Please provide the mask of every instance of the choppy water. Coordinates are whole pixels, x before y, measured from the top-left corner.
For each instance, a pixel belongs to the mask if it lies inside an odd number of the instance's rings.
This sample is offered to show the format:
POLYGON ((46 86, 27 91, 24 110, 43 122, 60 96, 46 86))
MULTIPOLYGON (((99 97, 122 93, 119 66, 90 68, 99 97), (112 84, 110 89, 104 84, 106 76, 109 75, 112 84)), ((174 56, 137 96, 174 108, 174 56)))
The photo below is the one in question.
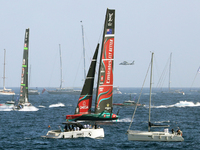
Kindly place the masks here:
MULTIPOLYGON (((65 116, 68 114, 73 114, 79 97, 78 95, 51 95, 47 93, 39 95, 30 95, 29 98, 30 102, 40 110, 31 112, 23 111, 0 111, 0 149, 199 149, 200 141, 200 132, 199 128, 200 124, 200 93, 196 91, 191 92, 187 89, 182 89, 185 90, 185 95, 179 94, 165 94, 155 91, 152 97, 152 103, 153 107, 151 116, 152 122, 156 123, 169 124, 170 126, 169 130, 178 127, 183 131, 184 142, 148 142, 128 141, 127 138, 126 132, 129 126, 134 109, 134 107, 124 107, 114 106, 113 112, 116 113, 120 108, 120 119, 116 122, 100 122, 99 125, 104 128, 105 133, 105 137, 101 139, 80 138, 76 139, 47 139, 40 137, 46 134, 48 130, 48 125, 50 125, 52 129, 58 129, 58 125, 65 121, 65 116)), ((147 131, 148 111, 148 99, 149 101, 148 89, 145 89, 140 101, 143 104, 147 105, 144 107, 138 107, 131 129, 147 131)), ((130 99, 130 95, 124 93, 134 93, 131 98, 136 101, 138 97, 140 89, 126 88, 121 89, 120 89, 124 94, 118 95, 114 95, 114 102, 119 103, 124 101, 130 99)), ((0 96, 0 104, 12 99, 12 96, 0 96)), ((151 130, 164 130, 161 128, 151 130)), ((17 99, 17 94, 13 100, 17 99)))

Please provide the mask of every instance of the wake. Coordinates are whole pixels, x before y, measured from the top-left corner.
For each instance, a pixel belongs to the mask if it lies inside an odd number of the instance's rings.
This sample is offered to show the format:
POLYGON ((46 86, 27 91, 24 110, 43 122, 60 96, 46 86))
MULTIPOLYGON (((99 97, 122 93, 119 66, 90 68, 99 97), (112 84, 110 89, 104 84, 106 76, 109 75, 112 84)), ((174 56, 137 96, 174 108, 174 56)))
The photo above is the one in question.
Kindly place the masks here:
MULTIPOLYGON (((151 108, 163 108, 178 107, 196 107, 200 106, 200 103, 198 102, 195 104, 194 102, 186 101, 179 101, 178 103, 171 105, 165 105, 155 106, 151 106, 151 108)), ((149 108, 148 106, 144 106, 144 107, 149 108)))
POLYGON ((56 107, 62 107, 66 106, 62 103, 57 103, 59 104, 55 104, 49 105, 49 108, 56 107))

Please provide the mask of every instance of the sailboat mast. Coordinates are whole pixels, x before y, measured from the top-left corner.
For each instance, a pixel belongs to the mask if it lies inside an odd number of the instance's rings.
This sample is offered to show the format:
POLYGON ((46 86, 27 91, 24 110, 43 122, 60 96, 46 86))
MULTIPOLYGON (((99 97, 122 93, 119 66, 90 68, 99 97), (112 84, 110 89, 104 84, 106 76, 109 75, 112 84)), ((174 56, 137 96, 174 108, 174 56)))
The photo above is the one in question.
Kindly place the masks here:
POLYGON ((62 89, 62 81, 63 83, 62 74, 62 60, 61 49, 61 45, 59 43, 59 47, 60 57, 60 72, 61 76, 60 89, 62 89))
POLYGON ((4 66, 3 79, 3 90, 5 90, 5 64, 6 54, 6 50, 4 48, 4 66))
POLYGON ((150 133, 150 121, 151 107, 151 100, 152 86, 152 78, 153 64, 153 57, 154 53, 152 53, 151 62, 151 68, 150 81, 150 91, 149 104, 149 119, 148 130, 150 133))
POLYGON ((170 58, 169 71, 169 82, 168 89, 170 92, 171 88, 170 90, 171 78, 171 65, 172 53, 170 54, 170 58))
MULTIPOLYGON (((84 81, 86 78, 86 74, 85 61, 85 50, 84 37, 84 30, 83 25, 81 25, 82 29, 82 34, 83 48, 83 54, 84 68, 84 81)), ((81 22, 82 22, 82 21, 81 20, 81 22)))

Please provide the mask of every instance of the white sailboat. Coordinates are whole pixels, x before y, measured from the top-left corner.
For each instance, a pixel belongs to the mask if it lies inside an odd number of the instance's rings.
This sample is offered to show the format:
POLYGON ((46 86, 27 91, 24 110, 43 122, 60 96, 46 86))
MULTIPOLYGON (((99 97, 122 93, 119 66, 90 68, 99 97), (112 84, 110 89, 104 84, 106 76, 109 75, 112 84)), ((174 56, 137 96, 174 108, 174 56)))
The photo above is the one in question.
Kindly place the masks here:
POLYGON ((169 75, 168 87, 168 91, 162 91, 162 93, 166 93, 175 94, 180 94, 185 95, 185 91, 184 93, 181 89, 173 90, 171 88, 171 66, 172 62, 171 64, 172 60, 172 53, 170 53, 169 64, 169 73, 168 77, 169 75))
POLYGON ((60 59, 60 87, 58 88, 55 89, 57 90, 48 90, 46 91, 50 94, 72 94, 76 95, 80 94, 81 91, 79 90, 75 90, 71 88, 63 88, 62 85, 63 81, 64 81, 62 77, 62 60, 61 49, 61 45, 59 44, 60 59))
POLYGON ((6 79, 5 74, 5 59, 6 55, 6 51, 4 48, 4 66, 3 79, 3 89, 0 89, 0 95, 15 95, 15 93, 16 92, 12 91, 12 89, 6 89, 5 86, 5 77, 6 79))
POLYGON ((178 132, 169 133, 168 128, 165 128, 164 131, 164 132, 157 131, 159 132, 150 131, 151 126, 152 127, 170 127, 168 126, 162 126, 154 125, 150 122, 151 104, 151 100, 152 82, 152 78, 153 60, 153 54, 155 53, 152 53, 151 64, 151 68, 150 85, 150 89, 149 106, 149 116, 148 131, 141 131, 129 130, 132 123, 132 120, 127 132, 128 136, 128 140, 135 141, 151 141, 168 142, 180 142, 184 140, 184 138, 182 136, 182 131, 178 130, 178 132))

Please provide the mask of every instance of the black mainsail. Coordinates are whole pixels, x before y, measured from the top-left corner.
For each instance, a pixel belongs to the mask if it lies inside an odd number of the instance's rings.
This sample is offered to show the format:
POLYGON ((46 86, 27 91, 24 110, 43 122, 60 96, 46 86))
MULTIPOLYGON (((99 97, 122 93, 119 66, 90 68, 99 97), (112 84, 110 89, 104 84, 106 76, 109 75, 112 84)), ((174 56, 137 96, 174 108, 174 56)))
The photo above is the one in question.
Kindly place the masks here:
POLYGON ((28 58, 29 42, 29 29, 30 28, 26 29, 25 33, 24 46, 23 55, 22 66, 21 79, 20 94, 19 103, 27 103, 28 101, 28 58))
POLYGON ((113 95, 113 66, 114 50, 114 46, 115 20, 115 10, 107 9, 107 11, 105 19, 104 30, 103 35, 101 52, 100 57, 100 62, 98 79, 97 88, 96 102, 95 107, 95 113, 100 113, 104 111, 105 110, 107 110, 107 112, 112 113, 113 95))
POLYGON ((96 49, 91 63, 90 66, 88 73, 85 80, 84 86, 83 86, 82 90, 77 106, 75 113, 75 114, 84 113, 90 113, 91 111, 92 102, 93 88, 94 83, 95 71, 97 59, 98 51, 99 47, 99 43, 98 42, 96 49))

